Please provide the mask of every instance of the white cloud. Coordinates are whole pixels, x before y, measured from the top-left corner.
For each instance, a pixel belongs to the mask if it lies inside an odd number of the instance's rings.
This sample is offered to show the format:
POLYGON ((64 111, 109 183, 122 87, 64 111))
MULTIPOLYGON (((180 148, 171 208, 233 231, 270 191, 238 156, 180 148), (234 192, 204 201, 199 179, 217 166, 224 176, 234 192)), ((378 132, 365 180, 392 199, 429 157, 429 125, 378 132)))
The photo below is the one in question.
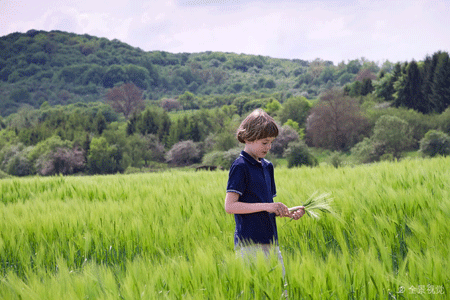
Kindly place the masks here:
POLYGON ((10 4, 1 12, 3 21, 0 28, 0 36, 16 31, 25 32, 31 29, 52 30, 65 30, 81 34, 85 33, 112 39, 116 38, 131 45, 148 51, 161 50, 172 52, 198 52, 210 50, 264 55, 283 58, 296 58, 310 60, 317 58, 338 62, 363 57, 372 60, 406 61, 413 59, 420 60, 438 50, 450 51, 450 25, 448 19, 449 1, 443 0, 368 0, 290 1, 227 0, 219 1, 194 0, 162 1, 157 0, 139 1, 123 0, 99 1, 67 0, 63 2, 48 0, 36 2, 16 0, 17 5, 10 4))

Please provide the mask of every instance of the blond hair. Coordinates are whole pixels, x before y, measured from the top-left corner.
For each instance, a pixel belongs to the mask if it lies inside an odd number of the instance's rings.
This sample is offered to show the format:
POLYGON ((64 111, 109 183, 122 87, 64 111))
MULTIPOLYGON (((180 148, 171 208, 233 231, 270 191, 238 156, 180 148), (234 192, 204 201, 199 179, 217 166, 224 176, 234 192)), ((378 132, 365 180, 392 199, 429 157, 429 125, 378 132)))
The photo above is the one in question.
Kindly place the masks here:
POLYGON ((261 109, 256 109, 250 114, 246 117, 240 125, 237 131, 236 136, 239 142, 244 143, 248 141, 252 142, 253 141, 270 137, 277 137, 279 132, 278 127, 273 118, 261 109))

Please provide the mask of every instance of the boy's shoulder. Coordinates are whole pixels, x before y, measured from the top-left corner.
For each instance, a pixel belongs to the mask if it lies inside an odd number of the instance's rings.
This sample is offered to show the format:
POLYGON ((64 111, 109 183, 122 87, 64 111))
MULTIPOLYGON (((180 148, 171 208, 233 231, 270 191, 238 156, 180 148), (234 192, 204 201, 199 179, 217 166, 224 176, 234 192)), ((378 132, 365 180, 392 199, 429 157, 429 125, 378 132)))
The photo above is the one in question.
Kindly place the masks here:
POLYGON ((247 163, 242 154, 241 154, 233 161, 232 166, 243 165, 245 165, 247 163))
POLYGON ((249 155, 243 151, 242 151, 240 155, 235 159, 231 166, 259 166, 264 168, 267 167, 272 167, 273 169, 273 165, 272 162, 264 158, 260 160, 262 162, 258 162, 249 155))

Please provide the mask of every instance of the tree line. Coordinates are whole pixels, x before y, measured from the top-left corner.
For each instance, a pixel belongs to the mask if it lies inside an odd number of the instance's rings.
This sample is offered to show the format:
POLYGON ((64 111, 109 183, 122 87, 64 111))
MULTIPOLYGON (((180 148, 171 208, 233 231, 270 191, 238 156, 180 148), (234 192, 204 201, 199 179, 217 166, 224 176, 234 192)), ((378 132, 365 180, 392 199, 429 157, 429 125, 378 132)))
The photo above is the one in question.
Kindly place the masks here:
POLYGON ((244 105, 240 112, 237 106, 243 99, 236 95, 230 104, 210 109, 169 111, 163 107, 165 101, 143 105, 136 104, 127 119, 115 101, 125 101, 126 96, 121 100, 112 96, 104 103, 99 102, 86 104, 80 103, 63 106, 51 106, 45 102, 38 110, 26 105, 17 113, 0 120, 0 168, 3 173, 18 176, 86 173, 91 174, 109 174, 204 164, 228 168, 242 149, 235 138, 235 131, 242 119, 253 109, 261 107, 274 116, 280 127, 280 134, 274 142, 269 159, 276 161, 281 158, 286 159, 288 166, 317 165, 316 149, 328 149, 331 163, 336 166, 342 165, 345 156, 352 156, 359 164, 387 159, 399 159, 405 151, 420 151, 424 156, 448 155, 450 151, 450 109, 446 109, 443 113, 427 115, 404 107, 386 106, 386 102, 373 102, 375 98, 371 95, 355 98, 346 95, 345 89, 329 89, 313 102, 301 96, 291 97, 281 102, 271 95, 256 95, 245 102, 256 105, 244 105))
POLYGON ((424 155, 446 155, 450 152, 449 137, 450 132, 449 55, 445 52, 437 52, 421 61, 414 61, 394 64, 387 61, 380 66, 362 58, 337 65, 318 59, 312 61, 272 59, 267 57, 215 52, 174 54, 159 52, 144 52, 120 42, 60 32, 31 31, 24 34, 12 34, 0 39, 1 54, 0 63, 0 93, 3 117, 0 117, 0 171, 19 176, 85 173, 92 174, 106 174, 202 164, 228 167, 241 150, 233 135, 242 118, 255 108, 264 108, 280 124, 280 135, 274 142, 270 159, 275 161, 284 158, 289 166, 317 164, 323 152, 331 164, 338 166, 350 160, 355 164, 390 159, 400 159, 406 152, 417 151, 424 155), (32 75, 21 70, 39 64, 42 70, 32 75), (40 77, 41 72, 49 72, 52 76, 40 77), (177 80, 181 86, 173 88, 177 80), (92 67, 100 72, 91 72, 92 67))
POLYGON ((335 86, 341 87, 354 81, 360 71, 368 69, 375 73, 392 68, 392 63, 387 61, 380 66, 363 58, 340 63, 336 67, 332 62, 319 59, 313 61, 280 59, 262 56, 218 52, 186 53, 175 54, 161 51, 146 52, 116 40, 56 31, 45 31, 31 30, 25 33, 14 33, 0 38, 0 112, 3 117, 16 112, 24 103, 38 109, 45 101, 52 105, 66 105, 80 102, 87 103, 101 100, 110 88, 127 83, 132 83, 144 91, 144 99, 158 100, 164 97, 177 97, 186 91, 205 98, 199 107, 193 105, 184 109, 209 108, 221 105, 214 102, 212 95, 223 95, 257 93, 285 93, 287 98, 291 96, 303 96, 309 99, 314 99, 325 90, 335 86))

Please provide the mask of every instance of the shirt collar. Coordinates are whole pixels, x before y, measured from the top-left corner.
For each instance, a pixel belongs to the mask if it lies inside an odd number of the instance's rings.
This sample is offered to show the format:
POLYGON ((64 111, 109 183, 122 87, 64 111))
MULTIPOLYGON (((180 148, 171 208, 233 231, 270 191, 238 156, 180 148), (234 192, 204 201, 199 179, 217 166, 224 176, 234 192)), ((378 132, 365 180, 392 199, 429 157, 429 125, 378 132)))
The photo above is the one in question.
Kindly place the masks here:
POLYGON ((243 152, 242 150, 240 155, 250 163, 253 165, 258 165, 262 166, 265 165, 265 161, 264 158, 261 158, 261 163, 254 159, 251 155, 244 151, 243 152))

